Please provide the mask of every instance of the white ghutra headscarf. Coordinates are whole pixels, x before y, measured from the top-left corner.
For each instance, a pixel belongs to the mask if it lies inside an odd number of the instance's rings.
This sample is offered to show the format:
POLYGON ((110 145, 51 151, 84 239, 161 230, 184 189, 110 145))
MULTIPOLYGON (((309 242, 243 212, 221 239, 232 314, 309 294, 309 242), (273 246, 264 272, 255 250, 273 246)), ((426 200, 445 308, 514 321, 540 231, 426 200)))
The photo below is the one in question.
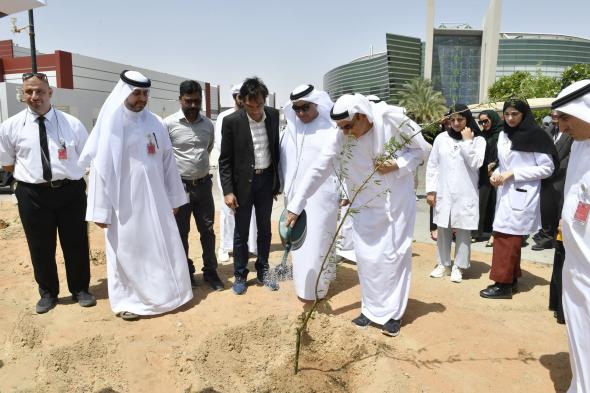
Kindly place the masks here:
MULTIPOLYGON (((135 89, 149 89, 151 81, 139 72, 125 70, 120 75, 120 79, 113 90, 107 98, 101 109, 96 123, 91 132, 78 161, 79 167, 86 168, 93 160, 93 166, 97 173, 102 179, 107 189, 107 193, 115 209, 118 210, 119 193, 121 177, 120 172, 124 141, 123 131, 124 127, 125 100, 135 89)), ((148 110, 144 109, 138 116, 155 116, 148 110)))

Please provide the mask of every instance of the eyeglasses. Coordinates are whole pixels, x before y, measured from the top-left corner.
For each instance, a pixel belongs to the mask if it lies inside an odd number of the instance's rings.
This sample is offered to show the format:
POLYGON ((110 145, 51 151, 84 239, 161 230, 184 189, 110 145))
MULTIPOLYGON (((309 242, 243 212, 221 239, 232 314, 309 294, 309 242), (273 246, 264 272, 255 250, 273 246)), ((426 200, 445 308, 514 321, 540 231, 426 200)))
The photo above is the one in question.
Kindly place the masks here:
POLYGON ((22 81, 25 81, 33 77, 36 77, 43 80, 47 81, 48 79, 47 75, 44 73, 34 72, 30 72, 32 73, 24 73, 22 76, 22 81))
POLYGON ((488 124, 489 122, 489 120, 485 119, 487 120, 480 120, 479 119, 478 124, 483 126, 484 125, 488 124))
POLYGON ((301 112, 305 113, 306 112, 310 109, 310 104, 304 104, 299 106, 293 105, 292 104, 292 108, 295 113, 301 112))

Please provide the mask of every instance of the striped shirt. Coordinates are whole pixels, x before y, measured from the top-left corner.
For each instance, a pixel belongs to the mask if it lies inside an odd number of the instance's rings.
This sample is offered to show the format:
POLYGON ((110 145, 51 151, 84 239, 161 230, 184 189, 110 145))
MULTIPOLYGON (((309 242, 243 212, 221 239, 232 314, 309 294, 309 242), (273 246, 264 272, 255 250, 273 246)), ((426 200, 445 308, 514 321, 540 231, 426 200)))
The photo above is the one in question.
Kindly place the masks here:
POLYGON ((267 132, 265 125, 266 114, 263 111, 263 116, 260 122, 256 122, 247 114, 253 142, 255 163, 254 162, 254 168, 256 170, 268 168, 271 164, 270 150, 267 132))

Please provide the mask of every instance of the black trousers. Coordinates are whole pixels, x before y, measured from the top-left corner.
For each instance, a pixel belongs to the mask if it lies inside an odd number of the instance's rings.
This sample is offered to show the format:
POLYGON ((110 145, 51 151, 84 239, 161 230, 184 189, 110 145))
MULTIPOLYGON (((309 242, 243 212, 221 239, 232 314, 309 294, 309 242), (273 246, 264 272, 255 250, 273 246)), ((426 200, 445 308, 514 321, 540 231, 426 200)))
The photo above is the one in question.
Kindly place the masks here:
POLYGON ((68 183, 58 188, 46 187, 19 182, 15 192, 18 203, 19 214, 27 240, 32 262, 35 278, 39 288, 39 292, 42 297, 57 297, 59 293, 59 282, 55 257, 56 251, 56 241, 58 233, 64 257, 68 288, 71 293, 88 290, 90 279, 88 228, 85 219, 87 200, 85 192, 86 186, 84 179, 68 183))
POLYGON ((496 200, 497 196, 495 187, 488 183, 480 186, 479 191, 479 219, 478 228, 473 235, 478 240, 482 237, 484 233, 492 233, 493 229, 493 224, 495 213, 496 200))
POLYGON ((215 253, 215 243, 216 239, 214 231, 214 224, 215 210, 212 192, 212 184, 210 175, 193 183, 182 181, 189 196, 189 202, 180 207, 175 217, 183 245, 189 265, 190 274, 195 274, 195 268, 192 260, 188 259, 188 255, 189 247, 188 238, 190 230, 190 224, 191 212, 194 217, 200 237, 202 249, 203 266, 202 270, 205 275, 209 272, 215 272, 218 265, 215 253))
POLYGON ((556 236, 563 205, 563 190, 556 190, 555 185, 547 181, 541 184, 540 200, 541 214, 541 219, 542 227, 535 239, 539 242, 544 242, 548 241, 553 242, 556 236))
POLYGON ((555 241, 555 250, 553 268, 550 286, 549 305, 549 309, 556 312, 558 319, 564 320, 564 315, 562 301, 562 273, 565 257, 565 250, 562 241, 555 241))
POLYGON ((247 268, 249 255, 248 246, 249 231, 252 209, 254 205, 255 211, 257 227, 257 259, 255 265, 256 271, 261 271, 268 270, 269 266, 268 258, 270 249, 271 235, 271 217, 273 202, 273 171, 269 170, 263 173, 253 176, 252 185, 249 199, 245 201, 238 201, 239 205, 235 212, 235 221, 233 255, 234 261, 234 276, 246 278, 249 271, 247 268))

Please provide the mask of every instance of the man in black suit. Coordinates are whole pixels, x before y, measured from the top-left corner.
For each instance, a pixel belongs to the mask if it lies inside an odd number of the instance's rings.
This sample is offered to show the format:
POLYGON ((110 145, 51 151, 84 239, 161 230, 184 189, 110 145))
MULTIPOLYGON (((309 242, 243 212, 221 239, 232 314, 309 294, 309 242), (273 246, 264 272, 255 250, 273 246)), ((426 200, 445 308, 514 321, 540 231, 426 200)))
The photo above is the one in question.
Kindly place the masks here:
MULTIPOLYGON (((257 241, 258 253, 255 265, 257 272, 257 282, 263 285, 265 275, 269 267, 268 259, 271 239, 271 216, 273 199, 279 192, 280 187, 278 174, 279 152, 279 111, 264 104, 269 91, 260 79, 253 77, 245 80, 240 90, 240 97, 243 103, 243 108, 224 118, 222 126, 222 138, 219 162, 219 173, 226 205, 235 211, 235 223, 233 252, 235 280, 232 289, 236 295, 244 294, 247 289, 246 281, 248 272, 248 248, 247 244, 252 207, 255 207, 258 234, 257 241)), ((278 287, 269 285, 274 290, 278 287)))
POLYGON ((558 118, 557 113, 552 112, 551 117, 552 125, 546 130, 553 139, 557 150, 560 163, 559 168, 552 176, 546 179, 542 180, 540 198, 542 227, 539 231, 533 238, 536 244, 532 246, 532 250, 540 250, 553 248, 563 204, 565 179, 571 147, 573 140, 568 134, 562 133, 559 129, 558 118))

